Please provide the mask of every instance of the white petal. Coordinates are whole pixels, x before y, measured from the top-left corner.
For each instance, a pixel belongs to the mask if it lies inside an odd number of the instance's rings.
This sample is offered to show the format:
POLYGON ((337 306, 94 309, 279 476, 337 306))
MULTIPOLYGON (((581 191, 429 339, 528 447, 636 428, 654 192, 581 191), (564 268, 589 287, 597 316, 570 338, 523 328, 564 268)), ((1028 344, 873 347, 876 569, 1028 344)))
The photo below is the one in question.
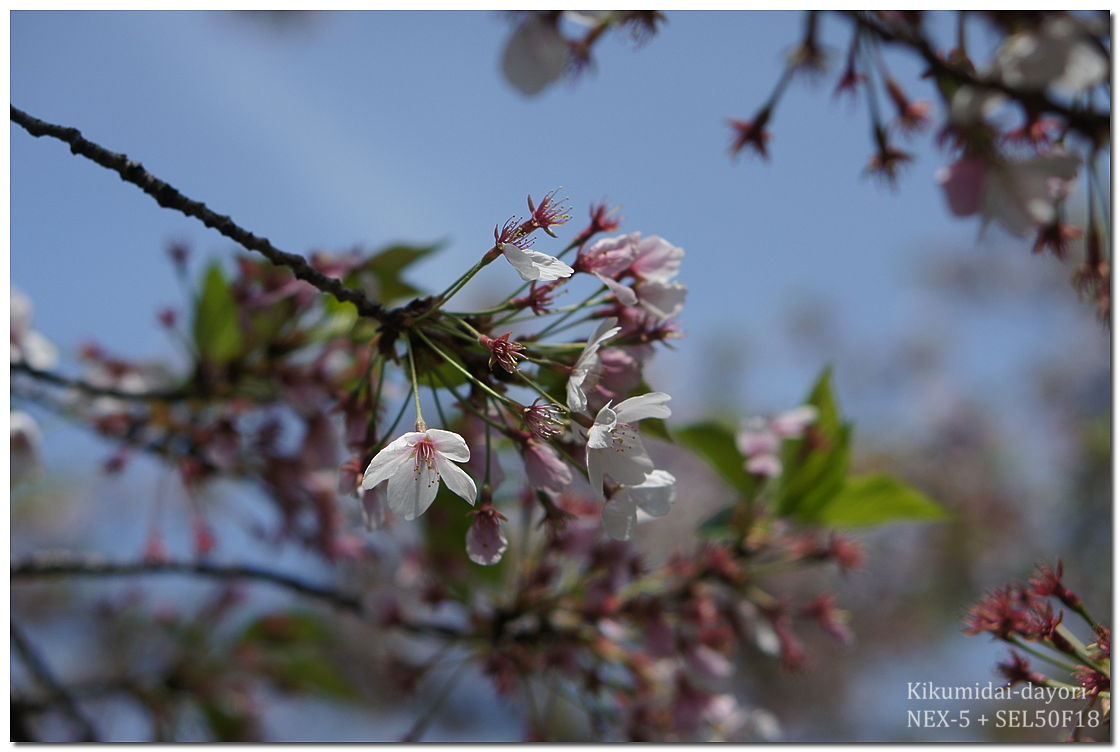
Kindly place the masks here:
POLYGON ((670 417, 671 410, 666 403, 672 398, 666 393, 654 392, 623 400, 614 407, 618 422, 622 423, 631 424, 646 418, 659 418, 664 419, 670 417))
POLYGON ((605 449, 589 449, 589 452, 601 460, 603 471, 619 484, 633 486, 641 484, 654 468, 653 463, 636 430, 629 425, 619 424, 612 433, 610 446, 605 449))
POLYGON ((427 434, 436 450, 451 460, 458 462, 467 462, 470 458, 469 447, 461 435, 441 429, 428 429, 427 434))
POLYGON ((662 320, 679 315, 683 309, 688 290, 686 285, 681 282, 667 282, 652 281, 641 283, 637 289, 639 299, 643 307, 655 316, 662 320))
POLYGON ((531 250, 524 250, 508 243, 501 246, 502 252, 524 281, 530 282, 537 281, 552 281, 557 279, 571 276, 574 270, 562 261, 547 254, 531 250))
POLYGON ((437 454, 435 460, 438 471, 450 490, 464 499, 471 505, 475 504, 477 493, 476 485, 472 478, 463 469, 449 461, 443 455, 437 454))
POLYGON ((675 499, 675 493, 676 477, 667 471, 658 469, 648 474, 642 484, 624 489, 630 498, 645 512, 656 517, 662 516, 668 513, 675 499))
POLYGON ((615 280, 596 272, 595 275, 615 296, 617 300, 625 306, 632 306, 636 305, 638 301, 638 297, 633 289, 622 284, 615 280))
POLYGON ((594 450, 589 447, 586 451, 586 461, 588 472, 589 481, 593 492, 597 498, 603 498, 604 467, 602 456, 604 452, 601 450, 594 450))
POLYGON ((683 249, 675 246, 658 236, 649 236, 639 241, 637 248, 637 256, 632 267, 636 275, 642 279, 663 282, 667 282, 678 274, 685 253, 683 249))
POLYGON ((503 53, 502 68, 505 78, 525 96, 533 96, 562 76, 565 70, 569 53, 567 44, 555 26, 534 14, 521 24, 512 34, 503 53))
POLYGON ((361 486, 362 490, 369 490, 386 480, 404 466, 412 464, 414 451, 408 438, 413 434, 405 434, 392 442, 381 450, 371 461, 365 472, 361 486))
POLYGON ((388 489, 388 497, 389 505, 393 512, 400 515, 406 520, 413 520, 424 512, 435 499, 438 489, 440 475, 435 466, 424 462, 419 462, 403 468, 389 478, 388 489))
POLYGON ((637 512, 634 501, 625 494, 619 494, 606 503, 603 509, 602 516, 604 530, 609 537, 618 540, 629 540, 636 526, 637 512))
POLYGON ((567 397, 567 405, 570 410, 575 413, 584 413, 587 409, 587 398, 582 389, 583 383, 587 375, 587 371, 578 371, 574 370, 566 385, 567 397))

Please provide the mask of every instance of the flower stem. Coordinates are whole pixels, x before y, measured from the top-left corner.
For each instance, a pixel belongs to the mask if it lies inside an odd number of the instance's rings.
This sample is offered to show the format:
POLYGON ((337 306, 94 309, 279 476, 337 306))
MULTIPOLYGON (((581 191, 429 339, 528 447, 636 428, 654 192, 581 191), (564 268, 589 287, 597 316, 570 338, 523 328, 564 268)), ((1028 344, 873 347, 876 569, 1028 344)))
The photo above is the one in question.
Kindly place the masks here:
POLYGON ((1010 634, 1005 640, 1020 649, 1067 672, 1072 673, 1076 668, 1073 664, 1056 658, 1032 647, 1010 634))
MULTIPOLYGON (((415 399, 416 421, 416 431, 426 431, 426 425, 422 416, 419 385, 416 373, 411 337, 406 335, 405 340, 406 340, 413 394, 415 399)), ((423 336, 417 329, 417 335, 423 336)))
POLYGON ((477 385, 489 394, 502 402, 506 402, 512 404, 516 404, 507 397, 498 393, 486 384, 477 378, 464 367, 444 352, 419 330, 415 330, 415 334, 422 339, 429 348, 455 369, 461 372, 468 380, 477 385))

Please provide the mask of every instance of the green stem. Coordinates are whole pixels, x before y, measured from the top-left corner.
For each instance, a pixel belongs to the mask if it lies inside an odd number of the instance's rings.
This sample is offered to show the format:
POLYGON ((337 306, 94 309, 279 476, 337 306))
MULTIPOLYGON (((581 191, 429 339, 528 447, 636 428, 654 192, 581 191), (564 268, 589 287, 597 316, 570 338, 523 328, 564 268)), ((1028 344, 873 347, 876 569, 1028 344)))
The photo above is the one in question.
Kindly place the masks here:
POLYGON ((1047 662, 1061 669, 1066 672, 1071 673, 1076 670, 1076 666, 1068 662, 1059 660, 1056 658, 1032 647, 1013 635, 1009 635, 1005 641, 1030 654, 1039 659, 1047 662))
POLYGON ((557 403, 554 397, 550 395, 530 377, 518 369, 515 372, 525 383, 551 404, 555 404, 566 412, 567 412, 567 408, 562 406, 557 403))
POLYGON ((472 374, 463 366, 444 352, 431 341, 424 333, 416 329, 415 334, 422 339, 429 348, 438 355, 446 362, 464 375, 468 380, 477 385, 489 394, 500 401, 512 404, 516 404, 513 400, 496 392, 490 387, 472 374))
MULTIPOLYGON (((415 366, 411 341, 411 337, 406 334, 406 341, 413 395, 415 399, 416 421, 417 431, 426 431, 426 425, 422 416, 419 386, 415 366)), ((422 337, 424 336, 418 331, 417 332, 422 337)))

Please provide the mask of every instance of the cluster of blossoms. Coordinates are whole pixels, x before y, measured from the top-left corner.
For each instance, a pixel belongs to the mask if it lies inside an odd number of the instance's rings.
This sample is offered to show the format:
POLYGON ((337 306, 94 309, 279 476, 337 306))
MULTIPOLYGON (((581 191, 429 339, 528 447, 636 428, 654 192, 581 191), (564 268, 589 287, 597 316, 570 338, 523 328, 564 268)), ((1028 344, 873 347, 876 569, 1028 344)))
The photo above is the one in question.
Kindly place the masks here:
MULTIPOLYGON (((617 228, 617 222, 603 206, 592 208, 590 224, 566 250, 578 249, 573 265, 531 248, 535 229, 554 236, 553 228, 569 220, 565 205, 550 194, 538 204, 529 199, 529 219, 509 221, 495 231, 495 243, 478 264, 438 299, 441 306, 484 266, 503 257, 530 288, 528 296, 510 298, 484 315, 433 316, 433 324, 454 325, 485 354, 487 368, 495 378, 479 377, 469 366, 476 355, 437 327, 430 333, 416 332, 417 342, 409 345, 408 357, 412 378, 417 380, 417 352, 424 349, 449 363, 478 389, 463 411, 483 423, 488 456, 481 462, 488 478, 500 472, 490 434, 505 436, 521 456, 530 488, 553 498, 576 489, 573 469, 588 477, 590 496, 604 501, 603 522, 607 535, 622 540, 630 538, 640 509, 654 516, 666 515, 675 497, 675 476, 655 466, 637 430, 641 420, 669 418, 669 395, 659 392, 627 396, 642 380, 642 370, 656 343, 680 335, 673 319, 682 310, 688 288, 676 278, 685 252, 659 237, 633 233, 589 242, 594 235, 617 228), (492 335, 508 323, 530 323, 556 313, 564 314, 541 330, 545 334, 576 314, 598 324, 586 343, 549 343, 538 332, 512 338, 513 331, 492 335), (583 303, 560 311, 552 307, 552 298, 562 286, 585 274, 599 288, 583 303), (510 385, 502 378, 517 377, 538 396, 528 405, 509 397, 510 385), (546 384, 562 380, 564 399, 549 394, 546 384), (515 318, 526 307, 532 311, 530 318, 515 318), (571 360, 565 360, 564 352, 580 349, 571 360)), ((376 495, 383 487, 388 509, 410 521, 423 513, 436 498, 441 478, 452 492, 474 505, 479 494, 477 481, 455 463, 469 463, 472 453, 465 437, 447 430, 426 428, 416 396, 416 429, 390 442, 370 460, 361 482, 361 493, 376 495)), ((491 483, 483 483, 484 499, 467 538, 469 556, 478 563, 496 564, 507 545, 500 524, 504 516, 490 510, 491 483)), ((413 393, 419 395, 420 381, 413 381, 413 393)))
MULTIPOLYGON (((1111 629, 1092 618, 1079 595, 1064 584, 1062 563, 1055 566, 1039 565, 1037 574, 1026 583, 1015 581, 986 595, 971 608, 965 618, 965 633, 971 635, 987 633, 1011 646, 1009 660, 998 665, 999 672, 1012 686, 1019 683, 1068 688, 1069 684, 1036 671, 1024 653, 1035 655, 1053 666, 1063 667, 1086 699, 1086 709, 1098 708, 1105 720, 1104 729, 1110 724, 1111 629), (1085 643, 1064 622, 1066 612, 1054 609, 1056 602, 1078 616, 1091 629, 1091 638, 1085 643)), ((1088 741, 1082 736, 1086 729, 1080 726, 1073 729, 1071 741, 1088 741)))
MULTIPOLYGON (((922 12, 841 12, 854 29, 835 92, 838 97, 865 94, 874 147, 867 171, 893 184, 912 156, 897 145, 896 136, 913 137, 933 124, 933 103, 910 98, 884 62, 884 49, 893 47, 911 51, 926 67, 925 77, 932 79, 946 115, 936 138, 951 154, 951 162, 936 173, 952 215, 981 217, 982 229, 995 222, 1015 236, 1034 236, 1034 252, 1049 251, 1061 260, 1069 257, 1072 242, 1084 239, 1084 262, 1074 271, 1074 286, 1094 300, 1100 317, 1107 320, 1110 308, 1108 229, 1109 207, 1099 171, 1109 146, 1109 113, 1097 104, 1108 99, 1109 45, 1107 16, 1059 11, 1024 13, 958 11, 956 46, 942 52, 930 35, 930 24, 922 12), (998 32, 1001 40, 987 64, 975 59, 968 45, 968 28, 983 23, 998 32), (1081 171, 1085 171, 1086 203, 1076 211, 1088 217, 1083 227, 1068 221, 1070 198, 1081 171), (888 120, 879 102, 880 96, 891 104, 894 117, 888 120)), ((731 119, 733 155, 749 150, 766 159, 771 136, 768 126, 789 82, 798 74, 823 72, 828 64, 818 31, 820 11, 807 13, 804 37, 789 58, 786 71, 753 119, 731 119)))

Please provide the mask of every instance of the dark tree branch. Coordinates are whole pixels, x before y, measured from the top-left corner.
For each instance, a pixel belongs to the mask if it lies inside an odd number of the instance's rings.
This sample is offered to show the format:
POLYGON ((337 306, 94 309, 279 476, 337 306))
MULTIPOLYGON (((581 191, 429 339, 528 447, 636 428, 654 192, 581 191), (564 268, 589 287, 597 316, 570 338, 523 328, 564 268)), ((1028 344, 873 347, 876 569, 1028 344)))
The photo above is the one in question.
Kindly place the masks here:
POLYGON ((1032 113, 1050 113, 1061 116, 1071 128, 1086 137, 1095 145, 1106 143, 1109 137, 1111 122, 1110 114, 1087 109, 1070 107, 1055 101, 1042 90, 1021 90, 991 77, 981 77, 972 72, 941 57, 926 38, 919 33, 912 33, 881 24, 859 11, 839 11, 845 16, 883 42, 904 47, 918 54, 936 76, 948 78, 959 84, 1002 93, 1020 104, 1032 113))
POLYGON ((357 597, 305 582, 294 577, 258 567, 243 565, 218 565, 205 562, 139 562, 113 563, 94 556, 67 555, 37 557, 14 564, 11 569, 11 578, 18 579, 70 576, 97 577, 167 574, 187 574, 222 580, 248 579, 266 582, 330 604, 345 611, 360 615, 364 612, 361 602, 357 597))
MULTIPOLYGON (((206 562, 110 562, 95 556, 82 556, 69 554, 34 557, 11 565, 12 580, 58 577, 100 577, 181 574, 199 576, 223 581, 245 579, 269 583, 326 603, 347 612, 363 617, 372 616, 357 596, 340 592, 327 587, 311 584, 294 577, 262 568, 248 565, 217 565, 206 562)), ((416 634, 445 638, 461 638, 465 636, 461 631, 445 625, 394 620, 391 625, 416 634)))
POLYGON ((41 655, 35 650, 18 624, 12 620, 10 626, 12 643, 30 672, 49 694, 54 702, 79 730, 81 742, 98 742, 98 736, 92 724, 82 713, 73 697, 55 676, 41 655))
POLYGON ((181 389, 138 392, 129 392, 108 387, 102 387, 77 379, 61 375, 56 373, 35 368, 24 362, 10 362, 10 370, 14 373, 24 373, 39 381, 66 388, 72 388, 90 395, 110 397, 129 400, 146 401, 178 401, 192 396, 190 392, 181 389))
POLYGON ((354 304, 360 314, 384 322, 390 318, 390 311, 380 304, 370 300, 360 291, 346 286, 338 279, 324 274, 316 269, 303 257, 277 249, 267 238, 257 236, 235 224, 230 217, 216 213, 201 202, 189 199, 172 186, 149 173, 140 163, 130 160, 126 155, 112 152, 82 137, 78 129, 47 123, 11 106, 11 120, 35 137, 49 136, 69 144, 71 152, 84 157, 118 174, 122 180, 134 184, 151 197, 162 207, 173 209, 198 220, 247 249, 260 253, 277 265, 289 268, 296 277, 333 296, 339 300, 354 304))

